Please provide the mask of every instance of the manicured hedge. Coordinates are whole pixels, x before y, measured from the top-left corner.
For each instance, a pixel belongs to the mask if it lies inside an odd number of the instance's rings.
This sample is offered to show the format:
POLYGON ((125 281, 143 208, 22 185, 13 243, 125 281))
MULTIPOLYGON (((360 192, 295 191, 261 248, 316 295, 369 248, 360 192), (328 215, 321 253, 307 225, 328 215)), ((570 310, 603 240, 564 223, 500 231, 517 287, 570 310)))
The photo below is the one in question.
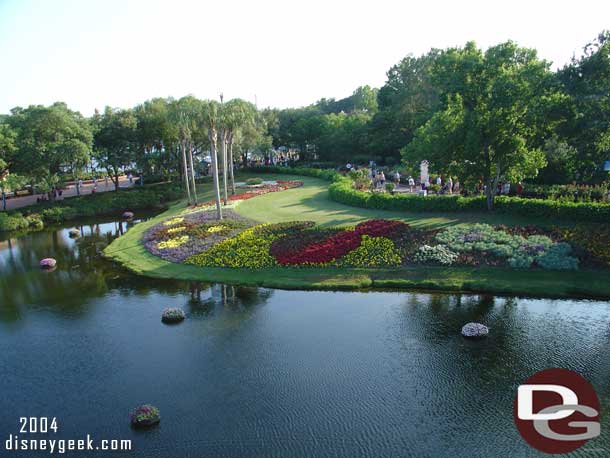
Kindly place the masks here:
POLYGON ((259 167, 252 167, 245 169, 249 172, 266 174, 267 173, 281 174, 305 176, 309 176, 326 180, 331 181, 340 176, 338 173, 331 169, 320 169, 301 167, 289 167, 267 166, 263 166, 259 167))
MULTIPOLYGON (((411 194, 370 193, 353 189, 351 179, 332 170, 325 170, 305 168, 265 167, 256 167, 248 170, 258 173, 275 173, 310 176, 327 180, 332 182, 329 187, 329 195, 331 200, 351 206, 374 209, 420 212, 482 212, 487 211, 485 196, 468 197, 456 196, 429 196, 425 197, 411 194)), ((586 202, 565 202, 561 201, 501 196, 497 196, 495 200, 495 207, 497 212, 505 214, 542 218, 547 218, 585 222, 593 222, 610 223, 610 204, 606 203, 586 202)))
POLYGON ((403 194, 373 193, 355 190, 351 186, 351 179, 344 177, 339 177, 328 187, 331 200, 353 206, 375 209, 420 212, 468 212, 485 210, 485 197, 472 197, 468 198, 456 195, 450 196, 429 196, 425 197, 412 194, 403 194))
POLYGON ((41 228, 43 223, 58 223, 82 217, 119 214, 125 210, 133 210, 157 207, 166 202, 180 198, 182 194, 179 189, 169 184, 139 187, 128 190, 122 190, 118 192, 107 192, 71 198, 59 201, 41 203, 6 213, 0 213, 0 231, 10 231, 31 228, 41 228))
POLYGON ((595 222, 610 223, 610 204, 591 202, 585 203, 565 202, 553 200, 533 199, 528 199, 514 197, 498 196, 495 201, 495 207, 498 212, 512 215, 533 216, 545 218, 561 219, 588 222, 595 222))

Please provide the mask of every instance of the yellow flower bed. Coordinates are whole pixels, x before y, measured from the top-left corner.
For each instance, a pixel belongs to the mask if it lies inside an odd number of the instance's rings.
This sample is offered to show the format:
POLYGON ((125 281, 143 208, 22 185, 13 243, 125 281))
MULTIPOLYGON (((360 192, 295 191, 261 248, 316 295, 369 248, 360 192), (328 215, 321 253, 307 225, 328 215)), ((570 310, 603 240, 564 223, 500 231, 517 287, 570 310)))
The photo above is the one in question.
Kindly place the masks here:
POLYGON ((187 242, 189 240, 189 236, 185 234, 185 236, 178 237, 166 240, 166 241, 159 242, 157 246, 160 249, 167 249, 176 248, 187 242))
POLYGON ((184 231, 187 228, 184 226, 178 226, 180 227, 171 228, 167 230, 167 233, 176 233, 184 231))
POLYGON ((184 221, 184 218, 182 217, 177 217, 173 218, 164 222, 163 224, 166 226, 171 226, 180 223, 184 221))
POLYGON ((226 228, 225 227, 221 225, 215 225, 217 226, 212 226, 207 229, 207 232, 212 233, 214 233, 222 231, 226 228))

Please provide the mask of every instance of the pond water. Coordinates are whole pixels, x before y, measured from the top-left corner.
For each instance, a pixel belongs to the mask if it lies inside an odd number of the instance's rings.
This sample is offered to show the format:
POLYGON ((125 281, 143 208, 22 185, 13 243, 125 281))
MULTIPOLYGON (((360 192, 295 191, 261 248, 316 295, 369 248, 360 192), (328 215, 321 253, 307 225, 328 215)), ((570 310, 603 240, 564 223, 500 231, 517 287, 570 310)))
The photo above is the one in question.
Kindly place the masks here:
MULTIPOLYGON (((593 383, 603 403, 602 415, 607 412, 610 384, 610 303, 584 300, 545 300, 468 295, 391 292, 302 292, 152 280, 134 276, 102 259, 99 252, 127 226, 115 221, 80 226, 83 237, 70 240, 67 229, 51 230, 0 241, 0 440, 19 434, 19 416, 57 417, 58 433, 36 437, 79 439, 89 434, 95 439, 132 439, 134 451, 124 454, 97 452, 92 456, 183 457, 523 457, 541 456, 522 441, 512 422, 512 405, 517 386, 536 371, 549 367, 564 367, 578 371, 593 383), (129 410, 144 402, 159 406, 163 418, 159 427, 142 432, 130 429, 129 410), (486 341, 466 341, 458 334, 463 323, 477 320, 489 324, 492 333, 486 341), (161 311, 168 306, 184 307, 189 317, 184 323, 170 327, 161 323, 161 311), (55 272, 39 271, 38 260, 49 255, 59 260, 55 272)), ((604 419, 601 435, 572 456, 610 456, 610 425, 604 419)), ((44 452, 11 452, 12 456, 43 456, 44 452)))

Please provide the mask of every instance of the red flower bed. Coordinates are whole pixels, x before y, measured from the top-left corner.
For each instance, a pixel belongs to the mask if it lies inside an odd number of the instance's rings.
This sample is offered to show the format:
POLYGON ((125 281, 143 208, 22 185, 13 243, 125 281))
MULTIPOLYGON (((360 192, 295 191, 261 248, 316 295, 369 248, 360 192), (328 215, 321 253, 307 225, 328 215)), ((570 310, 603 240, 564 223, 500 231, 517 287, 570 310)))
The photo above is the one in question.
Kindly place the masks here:
POLYGON ((283 265, 321 264, 330 262, 335 259, 339 259, 360 246, 363 234, 373 237, 393 237, 406 229, 408 225, 399 221, 379 220, 370 220, 359 224, 352 230, 344 230, 330 237, 323 241, 309 244, 297 251, 281 253, 273 253, 279 263, 283 265))
POLYGON ((369 220, 359 224, 355 227, 355 231, 360 233, 363 235, 367 235, 371 237, 386 237, 391 238, 406 230, 409 226, 407 224, 400 221, 377 219, 379 220, 369 220))

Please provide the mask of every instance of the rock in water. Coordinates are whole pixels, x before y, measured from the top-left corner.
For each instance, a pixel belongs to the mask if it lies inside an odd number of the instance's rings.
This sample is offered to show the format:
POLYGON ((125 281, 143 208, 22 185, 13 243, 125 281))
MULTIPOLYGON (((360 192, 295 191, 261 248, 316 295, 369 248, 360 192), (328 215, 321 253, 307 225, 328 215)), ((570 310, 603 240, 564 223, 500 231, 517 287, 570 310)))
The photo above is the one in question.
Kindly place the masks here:
POLYGON ((135 408, 135 410, 131 412, 131 424, 135 427, 147 427, 155 425, 160 422, 160 414, 159 409, 154 406, 147 404, 135 408))
POLYGON ((162 316, 162 322, 170 324, 182 322, 186 317, 184 310, 180 308, 176 308, 172 307, 173 308, 168 308, 163 311, 162 316))
POLYGON ((40 260, 39 264, 41 268, 46 269, 50 269, 55 267, 57 263, 57 261, 53 258, 45 258, 41 260, 40 260))
POLYGON ((486 326, 480 323, 471 322, 466 324, 462 328, 461 333, 464 337, 471 338, 483 338, 488 336, 489 332, 489 328, 486 326))

